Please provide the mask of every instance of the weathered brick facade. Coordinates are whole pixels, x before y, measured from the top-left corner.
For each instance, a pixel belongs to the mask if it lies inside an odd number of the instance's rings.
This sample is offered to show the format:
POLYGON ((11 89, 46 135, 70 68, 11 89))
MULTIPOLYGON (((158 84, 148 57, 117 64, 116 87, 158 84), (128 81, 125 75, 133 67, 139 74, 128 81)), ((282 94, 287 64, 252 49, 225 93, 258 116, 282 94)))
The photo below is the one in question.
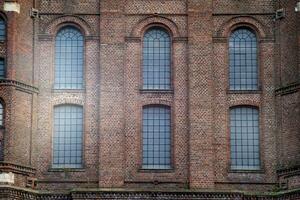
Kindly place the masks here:
POLYGON ((4 107, 4 159, 0 164, 0 175, 12 172, 14 176, 14 183, 0 185, 0 199, 195 199, 300 199, 300 13, 294 11, 298 0, 5 0, 0 0, 0 16, 6 21, 7 39, 0 43, 0 57, 6 59, 6 78, 0 80, 0 99, 4 107), (84 111, 83 152, 83 169, 52 169, 52 156, 54 124, 53 120, 54 107, 63 104, 81 105, 84 111), (239 105, 255 106, 259 109, 260 149, 261 170, 256 171, 234 171, 230 169, 230 108, 239 105), (167 105, 171 108, 172 139, 171 162, 172 170, 142 170, 142 106, 153 104, 167 105), (143 34, 151 26, 161 26, 170 32, 172 48, 171 91, 148 91, 142 89, 142 58, 143 34), (259 90, 251 91, 229 91, 229 36, 236 27, 249 27, 256 32, 258 42, 259 90), (54 90, 55 62, 55 38, 58 31, 66 25, 73 25, 80 29, 84 36, 84 88, 77 90, 54 90), (15 3, 21 6, 20 13, 4 10, 4 3, 15 3), (283 8, 284 14, 283 18, 275 18, 275 12, 283 8), (29 16, 32 8, 37 9, 38 16, 29 16))

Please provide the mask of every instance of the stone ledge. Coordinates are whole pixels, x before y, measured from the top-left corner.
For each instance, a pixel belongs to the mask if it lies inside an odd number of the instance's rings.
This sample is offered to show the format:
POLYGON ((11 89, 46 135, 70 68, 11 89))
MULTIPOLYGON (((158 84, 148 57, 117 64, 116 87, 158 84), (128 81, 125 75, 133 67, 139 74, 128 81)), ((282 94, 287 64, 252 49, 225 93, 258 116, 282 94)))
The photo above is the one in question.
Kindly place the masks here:
POLYGON ((275 92, 276 95, 281 95, 281 96, 297 92, 299 89, 300 91, 300 81, 299 81, 292 83, 285 86, 283 86, 281 87, 276 89, 275 92))
POLYGON ((168 200, 189 200, 193 199, 198 200, 202 199, 211 200, 232 200, 230 199, 239 200, 251 200, 255 199, 272 200, 281 200, 300 199, 300 189, 287 191, 283 192, 265 193, 251 193, 231 191, 226 192, 200 191, 193 190, 171 191, 146 191, 130 189, 121 188, 109 189, 77 189, 64 193, 47 192, 43 191, 39 191, 28 189, 24 189, 16 187, 10 186, 0 186, 0 198, 6 197, 7 198, 14 197, 19 199, 28 200, 51 200, 49 199, 58 200, 72 200, 95 199, 101 199, 106 200, 110 199, 127 200, 133 199, 137 200, 146 199, 157 200, 161 199, 168 200))
POLYGON ((27 166, 20 165, 8 162, 0 161, 0 172, 7 172, 5 173, 12 172, 18 174, 26 175, 30 176, 35 175, 36 170, 34 168, 27 166))
POLYGON ((39 93, 39 89, 38 88, 27 84, 19 81, 7 79, 0 79, 0 87, 3 86, 12 86, 22 91, 32 93, 39 93))
POLYGON ((300 165, 296 165, 296 166, 291 167, 277 170, 278 177, 279 176, 290 176, 295 174, 299 174, 300 172, 300 165))

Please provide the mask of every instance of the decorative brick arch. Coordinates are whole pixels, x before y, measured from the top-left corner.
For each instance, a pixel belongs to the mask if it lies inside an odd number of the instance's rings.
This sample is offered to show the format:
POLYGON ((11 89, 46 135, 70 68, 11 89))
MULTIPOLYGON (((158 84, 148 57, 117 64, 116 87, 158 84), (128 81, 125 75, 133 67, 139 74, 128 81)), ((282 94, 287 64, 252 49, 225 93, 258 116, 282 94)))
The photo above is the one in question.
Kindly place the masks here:
POLYGON ((268 33, 267 35, 268 32, 265 27, 268 27, 264 25, 256 19, 252 17, 234 17, 222 24, 220 28, 218 30, 218 36, 221 37, 227 38, 229 37, 231 32, 238 27, 243 26, 249 27, 250 28, 254 30, 257 34, 259 38, 263 38, 267 37, 268 33))
POLYGON ((79 17, 71 16, 62 16, 64 17, 60 17, 56 18, 46 25, 44 32, 47 35, 55 35, 58 30, 63 26, 69 24, 73 24, 77 26, 83 33, 85 36, 89 36, 94 35, 93 31, 89 24, 86 21, 79 17))
POLYGON ((144 107, 153 105, 160 106, 166 106, 171 107, 172 105, 172 101, 159 99, 148 99, 147 101, 143 101, 142 103, 142 107, 144 107))
POLYGON ((171 20, 165 17, 163 17, 155 15, 156 16, 151 16, 143 19, 136 24, 131 33, 131 37, 141 38, 145 30, 146 29, 152 25, 156 25, 164 27, 168 29, 171 33, 173 37, 178 37, 180 36, 178 28, 176 24, 171 20))
POLYGON ((230 109, 236 107, 240 106, 244 106, 257 107, 255 108, 260 109, 260 101, 258 100, 250 100, 246 99, 248 100, 236 100, 232 101, 229 103, 229 107, 230 109))
POLYGON ((66 105, 73 105, 84 106, 84 100, 81 100, 83 99, 79 97, 79 98, 74 97, 70 96, 72 97, 62 98, 55 98, 52 100, 52 104, 53 106, 66 105))

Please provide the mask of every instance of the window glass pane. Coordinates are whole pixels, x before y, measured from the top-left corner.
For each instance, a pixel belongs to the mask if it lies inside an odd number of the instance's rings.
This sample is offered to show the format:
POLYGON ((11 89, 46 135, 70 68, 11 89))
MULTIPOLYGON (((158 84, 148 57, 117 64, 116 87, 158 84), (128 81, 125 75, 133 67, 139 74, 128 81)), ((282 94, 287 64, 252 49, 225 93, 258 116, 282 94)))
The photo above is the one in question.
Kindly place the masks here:
POLYGON ((62 28, 59 32, 56 37, 55 50, 55 83, 54 87, 57 89, 83 89, 83 55, 84 41, 83 36, 79 30, 70 26, 66 27, 62 28))
POLYGON ((53 168, 78 168, 82 167, 82 153, 83 121, 83 110, 81 106, 69 105, 65 105, 61 106, 54 107, 54 127, 53 150, 53 168))
POLYGON ((5 62, 3 58, 0 58, 0 79, 3 78, 5 78, 5 70, 6 72, 5 67, 5 62))
POLYGON ((230 79, 229 77, 230 90, 258 90, 258 76, 257 53, 257 40, 256 36, 254 32, 246 28, 241 28, 234 31, 231 35, 229 42, 229 53, 230 67, 229 65, 230 73, 230 79))
POLYGON ((231 148, 231 168, 241 170, 255 170, 260 169, 260 160, 259 156, 254 156, 259 154, 259 129, 258 116, 259 114, 258 109, 250 107, 237 107, 230 110, 230 116, 231 148))
POLYGON ((171 85, 171 79, 170 81, 171 75, 170 65, 171 53, 171 39, 168 33, 163 28, 155 27, 150 29, 145 33, 143 43, 143 89, 160 89, 158 90, 170 89, 171 85))
POLYGON ((170 108, 163 106, 150 106, 143 109, 143 165, 143 169, 170 169, 171 167, 170 161, 171 153, 171 145, 170 116, 170 108))
POLYGON ((0 41, 4 41, 6 38, 6 28, 5 21, 4 20, 0 18, 0 41))

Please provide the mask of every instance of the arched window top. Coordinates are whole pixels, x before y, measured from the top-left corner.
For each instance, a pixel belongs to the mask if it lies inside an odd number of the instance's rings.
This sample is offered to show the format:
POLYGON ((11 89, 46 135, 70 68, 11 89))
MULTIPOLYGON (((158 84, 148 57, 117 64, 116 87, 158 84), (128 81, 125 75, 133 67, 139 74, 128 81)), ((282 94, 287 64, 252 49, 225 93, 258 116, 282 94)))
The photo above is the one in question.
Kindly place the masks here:
POLYGON ((161 27, 150 27, 145 33, 143 41, 143 89, 150 90, 167 90, 171 89, 171 39, 170 35, 167 30, 161 27))
POLYGON ((255 31, 247 27, 240 27, 236 29, 232 32, 230 39, 230 40, 241 41, 248 41, 253 42, 251 41, 256 41, 257 39, 255 31))
POLYGON ((66 26, 61 28, 57 34, 56 38, 55 49, 55 80, 54 89, 83 89, 83 74, 84 52, 84 39, 83 35, 80 30, 75 27, 71 26, 66 26))
POLYGON ((170 35, 169 33, 165 28, 157 26, 153 26, 146 30, 144 37, 144 41, 146 39, 151 41, 154 40, 165 40, 169 41, 170 39, 170 35))
POLYGON ((81 31, 77 28, 71 25, 66 25, 68 26, 65 26, 60 29, 59 30, 56 37, 56 40, 83 40, 83 35, 81 31))
POLYGON ((6 25, 5 21, 1 16, 0 19, 0 41, 4 41, 6 38, 6 25))

